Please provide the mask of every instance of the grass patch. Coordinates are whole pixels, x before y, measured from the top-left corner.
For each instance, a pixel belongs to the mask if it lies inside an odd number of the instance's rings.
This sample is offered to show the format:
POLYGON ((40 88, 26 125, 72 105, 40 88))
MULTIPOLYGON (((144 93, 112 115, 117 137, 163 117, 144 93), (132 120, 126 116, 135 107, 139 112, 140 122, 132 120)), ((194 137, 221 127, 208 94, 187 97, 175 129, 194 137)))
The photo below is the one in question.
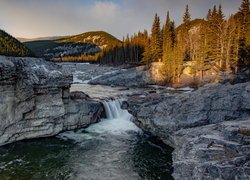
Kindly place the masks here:
POLYGON ((248 136, 250 136, 250 129, 240 129, 240 134, 248 136))

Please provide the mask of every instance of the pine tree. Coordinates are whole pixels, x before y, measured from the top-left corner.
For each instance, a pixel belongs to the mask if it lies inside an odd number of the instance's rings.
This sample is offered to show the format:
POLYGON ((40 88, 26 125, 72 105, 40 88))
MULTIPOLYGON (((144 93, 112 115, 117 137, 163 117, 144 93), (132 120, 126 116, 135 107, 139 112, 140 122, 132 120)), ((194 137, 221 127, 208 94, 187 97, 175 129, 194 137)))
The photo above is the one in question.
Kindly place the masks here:
POLYGON ((166 20, 164 25, 163 26, 162 34, 163 38, 163 53, 164 51, 165 49, 166 51, 167 42, 169 41, 168 36, 168 35, 170 28, 171 24, 169 12, 168 10, 166 20))
POLYGON ((214 6, 213 10, 210 16, 209 14, 207 15, 211 17, 208 20, 208 27, 209 29, 207 38, 208 44, 208 54, 207 61, 209 61, 213 62, 215 67, 217 67, 218 71, 224 70, 225 68, 225 49, 226 29, 226 21, 224 20, 224 16, 223 14, 221 4, 218 9, 218 11, 216 6, 214 6))
POLYGON ((190 49, 190 38, 189 34, 190 26, 191 16, 189 12, 189 8, 187 4, 186 7, 185 12, 183 17, 184 29, 183 35, 184 41, 184 61, 188 61, 191 60, 190 49))
POLYGON ((185 24, 187 31, 190 27, 191 16, 189 12, 189 7, 190 6, 186 5, 185 14, 184 12, 183 20, 184 26, 185 24))
POLYGON ((162 56, 162 47, 161 34, 160 23, 160 19, 158 15, 156 13, 154 21, 152 28, 151 41, 150 46, 151 44, 151 52, 152 58, 152 62, 155 62, 161 60, 162 56))
POLYGON ((222 7, 220 3, 219 7, 216 21, 217 21, 218 28, 217 31, 219 41, 218 46, 220 50, 219 53, 218 57, 219 59, 219 64, 220 68, 224 71, 226 67, 226 63, 225 50, 226 31, 226 22, 224 18, 225 18, 225 17, 222 11, 222 7))
POLYGON ((248 23, 248 16, 250 12, 250 1, 248 0, 243 0, 241 6, 239 10, 240 15, 241 31, 241 36, 244 37, 246 32, 249 21, 248 23))
POLYGON ((236 22, 234 16, 230 16, 230 17, 226 23, 226 32, 225 51, 225 69, 227 72, 231 71, 235 73, 237 68, 238 58, 239 39, 238 36, 239 31, 236 25, 236 22))
POLYGON ((150 66, 151 60, 152 62, 152 57, 151 44, 151 40, 152 39, 148 38, 146 43, 145 46, 143 54, 143 58, 142 60, 145 65, 146 63, 146 66, 150 66))
MULTIPOLYGON (((206 58, 207 57, 208 47, 208 37, 207 22, 203 22, 201 25, 200 32, 200 37, 199 52, 199 56, 197 64, 198 64, 198 67, 197 67, 200 74, 200 80, 203 80, 204 74, 207 70, 211 69, 211 65, 209 60, 208 62, 206 58)), ((212 18, 211 17, 211 10, 209 10, 208 13, 208 19, 212 18)))
POLYGON ((241 6, 239 10, 239 21, 240 31, 239 50, 239 64, 238 64, 240 69, 244 68, 246 66, 250 66, 250 1, 248 0, 243 0, 241 6))
POLYGON ((219 5, 218 14, 218 19, 219 21, 223 21, 225 17, 223 13, 221 4, 219 5))
POLYGON ((167 12, 167 15, 165 23, 163 27, 163 65, 161 71, 161 72, 165 78, 165 81, 169 83, 170 83, 173 81, 174 75, 174 56, 173 54, 175 42, 175 27, 174 22, 171 22, 169 14, 169 12, 167 12))
POLYGON ((178 66, 176 62, 176 58, 174 53, 176 44, 175 26, 175 24, 174 22, 170 22, 166 21, 169 23, 169 27, 166 38, 167 42, 166 43, 166 49, 165 49, 163 57, 165 58, 163 59, 164 65, 164 70, 167 82, 172 83, 174 82, 175 76, 176 75, 175 71, 177 67, 178 66))
POLYGON ((207 18, 208 21, 211 20, 212 13, 210 8, 208 11, 207 18))

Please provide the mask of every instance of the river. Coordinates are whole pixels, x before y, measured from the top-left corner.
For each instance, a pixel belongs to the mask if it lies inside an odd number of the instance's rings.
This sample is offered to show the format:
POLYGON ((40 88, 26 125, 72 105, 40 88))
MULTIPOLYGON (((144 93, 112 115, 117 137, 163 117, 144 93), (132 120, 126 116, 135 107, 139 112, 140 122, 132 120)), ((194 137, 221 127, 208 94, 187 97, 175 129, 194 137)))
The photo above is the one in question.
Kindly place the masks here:
POLYGON ((111 101, 103 101, 107 117, 102 119, 99 123, 92 125, 85 129, 81 129, 74 131, 70 131, 62 133, 55 137, 17 142, 0 148, 0 179, 16 179, 20 180, 33 179, 64 179, 99 180, 133 180, 146 179, 150 180, 161 179, 167 180, 172 178, 171 174, 172 170, 172 159, 171 155, 172 149, 157 139, 143 132, 130 121, 131 116, 127 111, 120 108, 121 100, 115 100, 111 101))

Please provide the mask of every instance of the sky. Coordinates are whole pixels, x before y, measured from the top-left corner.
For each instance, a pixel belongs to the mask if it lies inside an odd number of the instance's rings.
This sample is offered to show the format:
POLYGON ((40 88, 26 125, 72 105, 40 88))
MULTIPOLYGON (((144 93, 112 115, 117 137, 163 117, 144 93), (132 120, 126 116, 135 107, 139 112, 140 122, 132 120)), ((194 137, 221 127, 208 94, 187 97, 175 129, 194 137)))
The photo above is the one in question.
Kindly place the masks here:
POLYGON ((30 38, 51 36, 70 35, 78 34, 89 31, 96 31, 101 30, 106 31, 120 39, 128 34, 132 35, 137 32, 146 29, 150 31, 155 13, 158 13, 161 19, 161 22, 164 22, 168 9, 171 17, 178 26, 182 22, 182 18, 186 4, 190 5, 189 6, 192 19, 199 18, 205 18, 207 13, 208 9, 216 5, 222 4, 223 12, 227 17, 232 14, 238 11, 242 0, 0 0, 0 28, 12 35, 16 37, 30 38))

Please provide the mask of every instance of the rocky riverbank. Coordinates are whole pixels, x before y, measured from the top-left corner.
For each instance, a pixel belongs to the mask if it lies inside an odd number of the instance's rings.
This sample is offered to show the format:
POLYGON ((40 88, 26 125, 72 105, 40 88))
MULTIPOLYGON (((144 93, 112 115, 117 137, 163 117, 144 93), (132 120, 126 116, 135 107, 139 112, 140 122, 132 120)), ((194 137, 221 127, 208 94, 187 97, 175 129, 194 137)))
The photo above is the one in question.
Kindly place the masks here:
MULTIPOLYGON (((133 93, 123 105, 135 116, 135 123, 143 129, 162 139, 166 143, 175 149, 173 153, 174 178, 178 180, 189 179, 250 179, 250 82, 232 85, 228 84, 209 84, 191 93, 171 94, 167 89, 159 90, 150 90, 140 89, 140 93, 133 93)), ((93 84, 98 84, 133 87, 137 85, 143 87, 152 82, 143 68, 123 70, 119 72, 117 68, 104 67, 79 65, 72 64, 66 66, 33 58, 7 58, 0 55, 0 145, 11 143, 19 140, 52 136, 66 130, 70 130, 87 126, 98 121, 103 111, 103 107, 101 103, 92 99, 87 95, 81 92, 70 92, 70 87, 73 82, 80 82, 87 81, 93 84)))
POLYGON ((250 179, 250 82, 233 85, 228 84, 224 85, 208 85, 192 93, 170 95, 162 94, 150 94, 145 97, 130 97, 127 102, 122 105, 128 108, 131 113, 135 116, 135 123, 143 129, 161 138, 167 144, 175 148, 173 154, 174 178, 178 180, 189 179, 250 179))
POLYGON ((83 93, 77 92, 70 93, 70 86, 74 80, 71 72, 67 71, 57 64, 34 58, 8 58, 0 55, 0 138, 0 145, 6 144, 20 140, 34 138, 52 136, 57 134, 62 131, 85 127, 92 123, 97 122, 103 110, 101 103, 92 100, 83 93))

